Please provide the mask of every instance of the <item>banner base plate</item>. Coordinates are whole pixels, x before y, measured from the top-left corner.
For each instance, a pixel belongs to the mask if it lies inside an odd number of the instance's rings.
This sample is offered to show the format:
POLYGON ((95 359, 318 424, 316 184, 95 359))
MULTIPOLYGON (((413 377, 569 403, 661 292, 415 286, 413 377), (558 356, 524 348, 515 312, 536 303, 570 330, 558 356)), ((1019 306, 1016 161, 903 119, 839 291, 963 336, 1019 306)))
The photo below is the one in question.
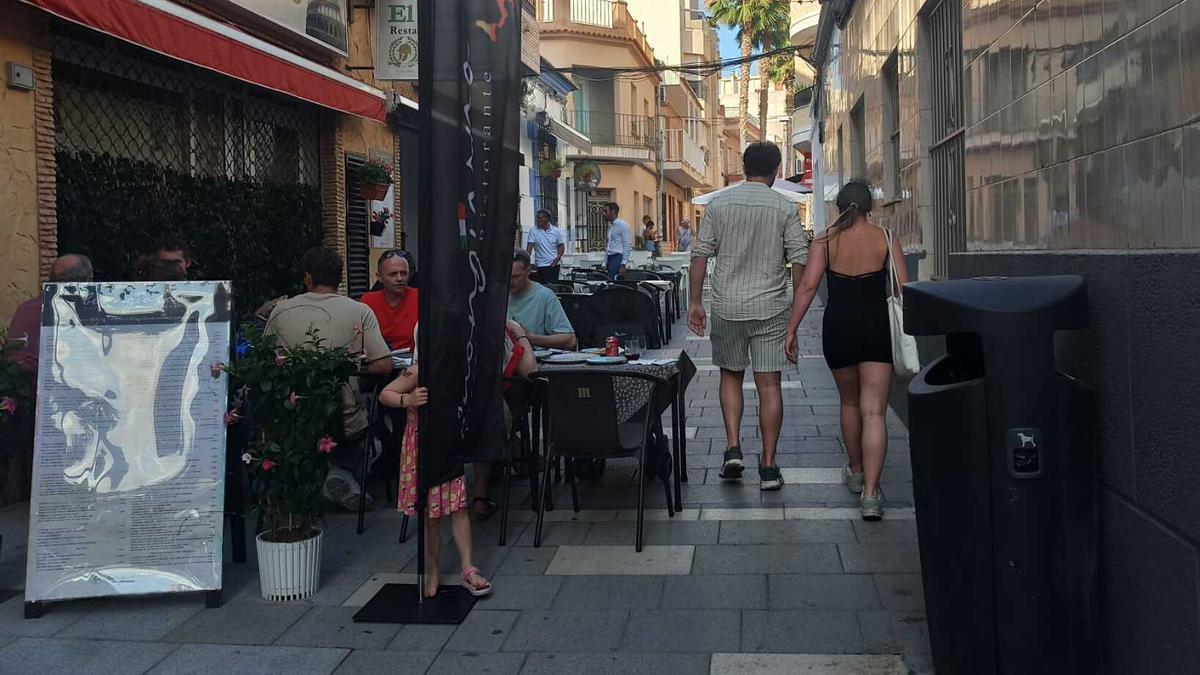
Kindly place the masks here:
POLYGON ((356 622, 453 625, 462 623, 475 604, 476 598, 460 586, 441 586, 436 597, 419 602, 418 586, 413 584, 387 584, 352 618, 356 622))

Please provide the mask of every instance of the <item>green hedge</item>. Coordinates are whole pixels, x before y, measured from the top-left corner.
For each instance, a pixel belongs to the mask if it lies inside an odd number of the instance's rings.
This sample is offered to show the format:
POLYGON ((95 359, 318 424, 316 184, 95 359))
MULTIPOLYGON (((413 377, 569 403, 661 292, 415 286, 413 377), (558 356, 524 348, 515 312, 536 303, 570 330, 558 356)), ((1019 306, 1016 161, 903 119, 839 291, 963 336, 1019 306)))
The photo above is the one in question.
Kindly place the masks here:
POLYGON ((190 276, 195 279, 233 280, 238 313, 243 318, 266 299, 303 291, 298 264, 303 251, 322 242, 320 193, 317 186, 261 183, 184 175, 147 163, 87 153, 57 152, 58 249, 63 253, 84 253, 92 259, 98 281, 130 280, 136 259, 164 235, 176 235, 189 245, 194 263, 190 276))

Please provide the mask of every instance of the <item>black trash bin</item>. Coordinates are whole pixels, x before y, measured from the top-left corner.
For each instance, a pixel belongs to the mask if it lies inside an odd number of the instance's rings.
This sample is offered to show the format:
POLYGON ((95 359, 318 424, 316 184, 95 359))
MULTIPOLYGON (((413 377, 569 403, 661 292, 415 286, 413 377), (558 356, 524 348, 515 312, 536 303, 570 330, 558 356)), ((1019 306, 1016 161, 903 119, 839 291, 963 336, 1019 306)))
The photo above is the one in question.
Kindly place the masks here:
POLYGON ((928 625, 935 666, 939 674, 1096 673, 1099 667, 1096 624, 1097 526, 1093 405, 1087 388, 1055 369, 1054 333, 1087 326, 1086 286, 1080 276, 970 279, 909 284, 904 291, 905 329, 914 336, 946 336, 947 355, 927 365, 910 383, 908 394, 913 483, 928 625))

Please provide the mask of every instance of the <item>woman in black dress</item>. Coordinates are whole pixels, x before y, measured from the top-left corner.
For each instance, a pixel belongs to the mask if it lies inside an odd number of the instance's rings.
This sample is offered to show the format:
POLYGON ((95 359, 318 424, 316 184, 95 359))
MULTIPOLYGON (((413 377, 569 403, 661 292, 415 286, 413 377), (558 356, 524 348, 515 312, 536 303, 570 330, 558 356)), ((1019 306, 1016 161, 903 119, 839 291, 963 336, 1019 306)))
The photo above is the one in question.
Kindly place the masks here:
MULTIPOLYGON (((843 468, 843 480, 851 491, 860 494, 860 513, 865 520, 878 520, 883 516, 878 486, 887 449, 886 411, 893 370, 888 309, 889 257, 902 262, 902 250, 893 238, 889 251, 887 230, 870 222, 873 200, 868 185, 851 181, 837 194, 838 219, 814 241, 799 290, 794 298, 785 351, 794 364, 797 359, 795 332, 807 311, 824 275, 828 292, 822 331, 823 352, 839 391, 841 428, 848 459, 843 468)), ((896 269, 901 286, 908 280, 902 263, 896 269)))

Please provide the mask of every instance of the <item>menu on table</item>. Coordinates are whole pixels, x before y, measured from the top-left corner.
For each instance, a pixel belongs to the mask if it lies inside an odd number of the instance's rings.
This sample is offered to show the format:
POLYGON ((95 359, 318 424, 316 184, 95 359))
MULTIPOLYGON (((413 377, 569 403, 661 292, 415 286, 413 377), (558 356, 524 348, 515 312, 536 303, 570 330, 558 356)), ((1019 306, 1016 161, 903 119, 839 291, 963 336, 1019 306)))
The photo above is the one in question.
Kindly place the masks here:
POLYGON ((38 379, 38 404, 27 567, 26 602, 105 596, 217 590, 221 587, 227 388, 223 364, 228 359, 231 328, 230 282, 139 282, 135 283, 54 283, 44 285, 38 379))

